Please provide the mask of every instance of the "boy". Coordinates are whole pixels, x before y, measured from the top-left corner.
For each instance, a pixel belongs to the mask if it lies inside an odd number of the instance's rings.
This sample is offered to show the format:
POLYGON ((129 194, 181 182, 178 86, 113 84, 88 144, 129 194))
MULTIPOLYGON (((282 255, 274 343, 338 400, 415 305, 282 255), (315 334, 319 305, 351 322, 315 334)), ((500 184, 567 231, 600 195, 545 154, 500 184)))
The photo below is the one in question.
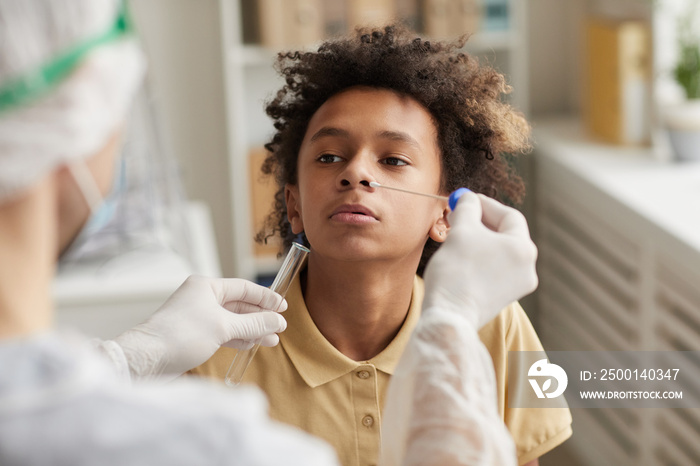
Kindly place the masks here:
MULTIPOLYGON (((272 417, 298 426, 333 443, 343 465, 376 464, 379 446, 381 412, 389 379, 420 314, 423 292, 422 273, 428 259, 445 238, 449 228, 446 202, 370 187, 370 182, 426 193, 446 195, 461 185, 491 197, 519 202, 523 193, 523 183, 511 170, 503 155, 528 149, 529 126, 523 117, 499 99, 510 90, 501 75, 459 51, 466 39, 448 43, 422 41, 399 27, 389 26, 381 30, 359 31, 355 37, 326 42, 316 52, 280 54, 278 66, 287 83, 267 107, 277 131, 267 148, 270 153, 263 170, 275 175, 279 188, 269 224, 288 244, 299 235, 312 250, 306 267, 288 293, 287 328, 277 348, 261 348, 243 380, 259 385, 270 399, 272 417)), ((516 444, 519 464, 537 464, 537 458, 571 436, 571 418, 568 409, 505 409, 507 351, 543 349, 529 321, 517 302, 508 306, 478 333, 493 359, 497 377, 499 408, 516 444)), ((223 379, 235 353, 224 348, 194 372, 223 379)))

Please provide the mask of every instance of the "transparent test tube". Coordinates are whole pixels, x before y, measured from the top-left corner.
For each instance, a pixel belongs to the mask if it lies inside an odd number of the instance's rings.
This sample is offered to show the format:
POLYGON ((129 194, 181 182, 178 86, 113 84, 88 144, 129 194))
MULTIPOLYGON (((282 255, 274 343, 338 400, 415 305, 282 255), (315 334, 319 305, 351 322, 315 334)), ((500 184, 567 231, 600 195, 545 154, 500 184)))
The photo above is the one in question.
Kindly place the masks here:
MULTIPOLYGON (((298 243, 294 242, 291 247, 287 255, 270 288, 273 291, 285 297, 288 290, 292 282, 298 273, 305 258, 310 251, 305 247, 298 243)), ((241 381, 245 372, 260 346, 261 339, 257 339, 252 348, 245 350, 238 350, 232 362, 225 379, 225 383, 230 386, 237 386, 241 381)))

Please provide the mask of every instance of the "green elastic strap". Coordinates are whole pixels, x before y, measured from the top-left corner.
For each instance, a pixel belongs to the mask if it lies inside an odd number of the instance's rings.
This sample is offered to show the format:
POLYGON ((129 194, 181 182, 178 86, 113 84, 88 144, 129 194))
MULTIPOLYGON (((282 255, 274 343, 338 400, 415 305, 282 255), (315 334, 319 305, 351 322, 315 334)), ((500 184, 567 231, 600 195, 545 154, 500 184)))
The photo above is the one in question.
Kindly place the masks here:
POLYGON ((132 22, 127 10, 126 2, 122 0, 116 20, 107 32, 91 39, 85 41, 70 49, 35 71, 13 80, 0 87, 0 113, 10 108, 22 105, 28 101, 35 99, 45 94, 59 83, 72 72, 88 53, 98 46, 114 41, 133 32, 132 22))

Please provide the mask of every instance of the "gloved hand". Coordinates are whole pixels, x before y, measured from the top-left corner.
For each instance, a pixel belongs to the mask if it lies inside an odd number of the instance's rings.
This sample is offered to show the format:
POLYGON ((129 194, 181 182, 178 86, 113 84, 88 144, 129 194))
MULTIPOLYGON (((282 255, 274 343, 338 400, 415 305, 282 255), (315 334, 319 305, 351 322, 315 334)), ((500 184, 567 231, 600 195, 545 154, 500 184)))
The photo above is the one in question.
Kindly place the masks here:
POLYGON ((265 346, 274 346, 280 341, 276 333, 286 329, 286 320, 278 313, 287 309, 287 303, 281 296, 264 287, 242 279, 213 279, 191 275, 149 319, 117 337, 115 341, 123 350, 133 378, 167 375, 176 376, 205 362, 222 346, 241 348, 251 346, 251 341, 263 337, 261 344, 265 346))
POLYGON ((538 250, 530 238, 526 220, 520 212, 483 195, 470 192, 462 196, 455 209, 447 218, 451 226, 447 239, 430 260, 424 273, 425 287, 424 309, 437 307, 463 315, 472 322, 477 330, 493 318, 507 305, 534 291, 538 283, 535 265, 538 250))

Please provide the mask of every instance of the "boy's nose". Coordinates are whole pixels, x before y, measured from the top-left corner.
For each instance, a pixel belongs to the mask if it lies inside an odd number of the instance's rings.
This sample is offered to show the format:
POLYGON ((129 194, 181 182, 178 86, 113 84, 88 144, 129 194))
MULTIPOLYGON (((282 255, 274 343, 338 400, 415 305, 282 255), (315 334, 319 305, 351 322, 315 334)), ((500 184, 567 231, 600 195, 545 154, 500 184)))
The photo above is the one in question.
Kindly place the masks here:
POLYGON ((339 183, 341 188, 350 188, 362 186, 369 187, 369 183, 374 180, 374 178, 369 170, 368 163, 360 158, 356 158, 350 162, 345 170, 339 175, 339 183))
MULTIPOLYGON (((341 181, 341 185, 344 186, 351 186, 352 184, 349 180, 345 179, 342 179, 341 181)), ((370 181, 366 180, 361 180, 360 179, 359 184, 367 187, 370 187, 370 181)))

